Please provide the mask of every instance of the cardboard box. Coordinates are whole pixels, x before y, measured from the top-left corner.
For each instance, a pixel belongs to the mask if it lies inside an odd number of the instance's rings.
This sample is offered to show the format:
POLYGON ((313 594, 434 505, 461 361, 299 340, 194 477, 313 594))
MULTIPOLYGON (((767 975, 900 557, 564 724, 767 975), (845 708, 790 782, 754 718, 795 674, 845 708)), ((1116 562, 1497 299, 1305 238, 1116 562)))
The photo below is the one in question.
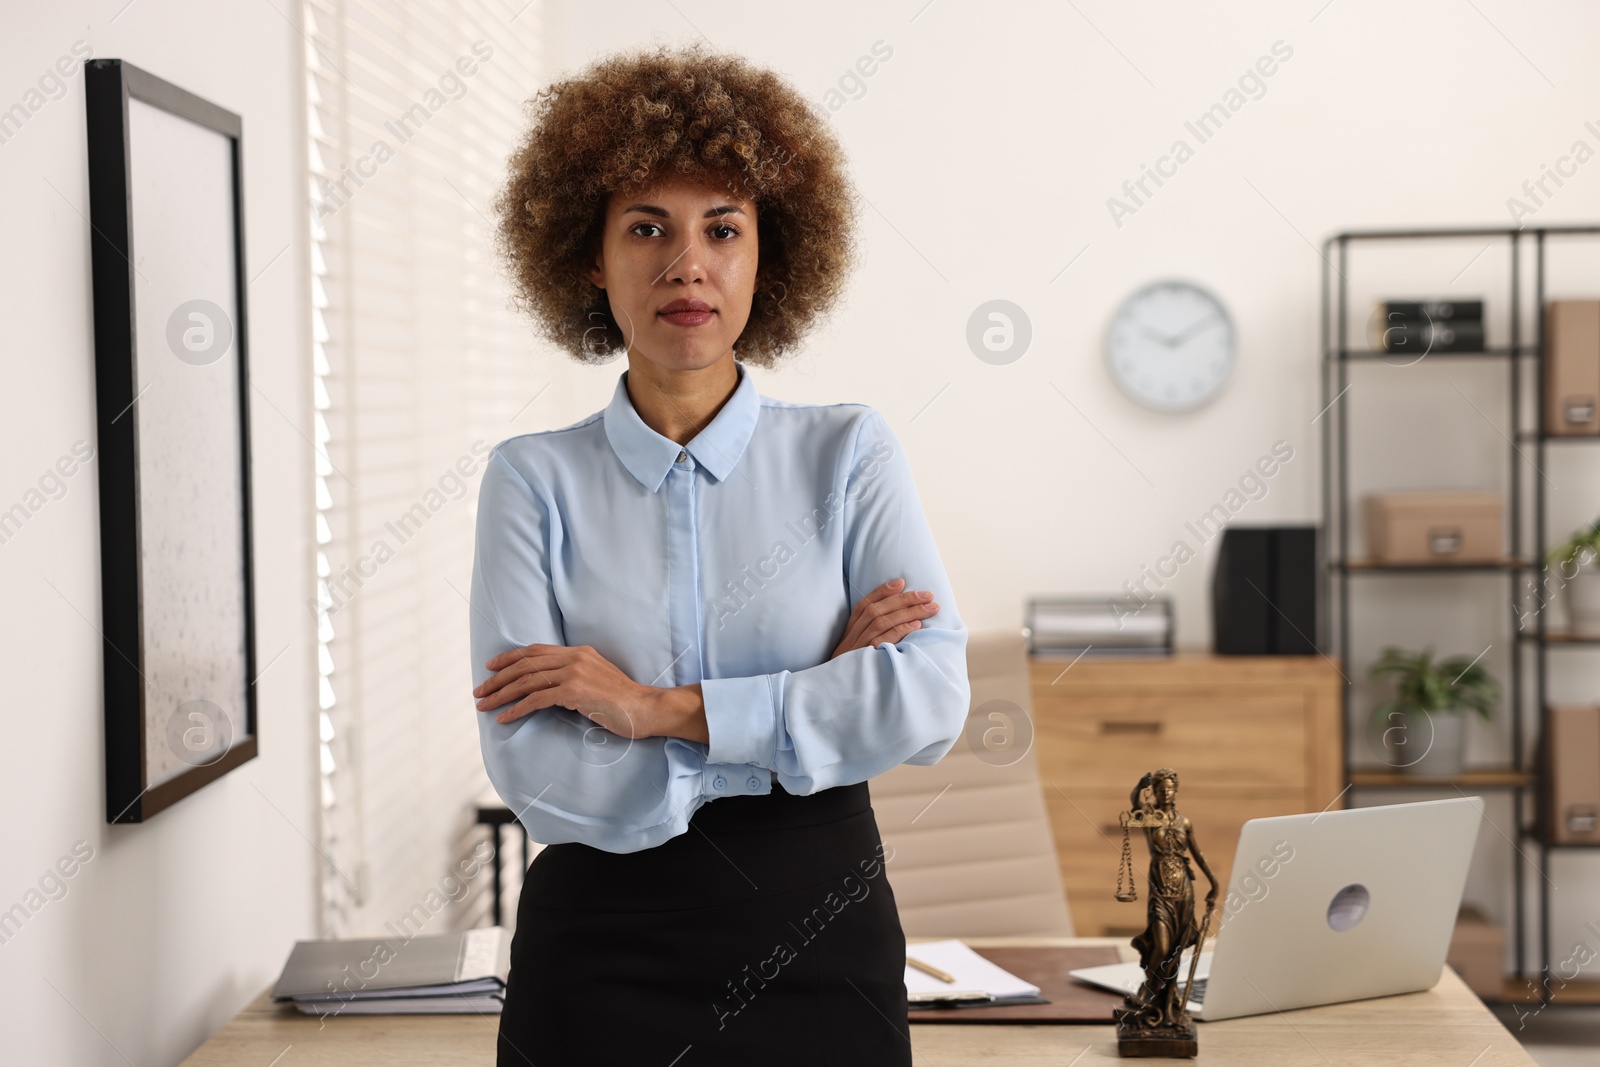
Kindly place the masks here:
POLYGON ((1466 905, 1460 910, 1447 955, 1447 962, 1461 977, 1467 986, 1482 999, 1500 999, 1504 994, 1505 973, 1504 956, 1506 940, 1506 932, 1476 908, 1466 905))
POLYGON ((1545 840, 1552 844, 1600 844, 1600 705, 1554 705, 1548 709, 1541 819, 1545 840))
POLYGON ((1370 494, 1366 502, 1367 554, 1376 563, 1436 564, 1497 562, 1503 558, 1503 499, 1499 494, 1473 491, 1420 491, 1370 494))
POLYGON ((1545 309, 1544 351, 1545 397, 1545 432, 1553 436, 1600 435, 1600 300, 1556 300, 1547 302, 1545 309))

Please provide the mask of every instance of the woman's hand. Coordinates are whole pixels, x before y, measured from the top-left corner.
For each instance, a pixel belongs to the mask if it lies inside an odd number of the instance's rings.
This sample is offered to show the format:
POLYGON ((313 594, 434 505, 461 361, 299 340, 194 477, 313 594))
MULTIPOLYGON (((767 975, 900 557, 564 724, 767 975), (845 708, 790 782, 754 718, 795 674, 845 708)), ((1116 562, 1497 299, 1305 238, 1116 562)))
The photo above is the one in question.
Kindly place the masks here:
POLYGON ((896 578, 882 584, 857 602, 847 622, 845 633, 830 659, 859 648, 875 647, 884 642, 893 643, 921 626, 921 620, 937 613, 939 609, 931 591, 901 591, 905 584, 904 579, 896 578))
POLYGON ((579 712, 608 731, 630 739, 653 736, 657 688, 638 684, 591 647, 534 644, 499 654, 485 664, 496 673, 473 691, 479 710, 486 713, 502 708, 495 721, 507 724, 546 707, 561 706, 579 712))

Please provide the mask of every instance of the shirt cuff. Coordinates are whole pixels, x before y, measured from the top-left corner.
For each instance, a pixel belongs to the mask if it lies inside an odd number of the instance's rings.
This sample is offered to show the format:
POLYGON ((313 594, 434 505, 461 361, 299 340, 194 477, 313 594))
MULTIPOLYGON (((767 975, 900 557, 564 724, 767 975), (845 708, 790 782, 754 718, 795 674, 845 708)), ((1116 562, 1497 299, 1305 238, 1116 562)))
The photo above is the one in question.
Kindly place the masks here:
POLYGON ((778 738, 778 714, 768 675, 756 675, 747 677, 704 680, 700 682, 709 738, 707 764, 751 764, 771 770, 776 757, 778 738))

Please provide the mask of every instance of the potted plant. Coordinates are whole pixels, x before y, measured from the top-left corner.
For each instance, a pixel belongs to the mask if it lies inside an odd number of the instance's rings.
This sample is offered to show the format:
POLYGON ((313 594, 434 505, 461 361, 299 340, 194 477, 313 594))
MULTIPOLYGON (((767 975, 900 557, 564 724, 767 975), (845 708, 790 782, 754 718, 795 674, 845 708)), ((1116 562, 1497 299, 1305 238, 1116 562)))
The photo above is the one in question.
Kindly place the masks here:
POLYGON ((1386 648, 1369 670, 1372 677, 1394 677, 1396 684, 1395 697, 1374 709, 1373 720, 1381 735, 1390 765, 1418 775, 1450 776, 1459 774, 1463 768, 1466 726, 1463 713, 1470 709, 1486 721, 1492 721, 1494 706, 1499 696, 1498 686, 1478 659, 1458 656, 1435 662, 1431 648, 1415 654, 1392 646, 1386 648))
POLYGON ((1563 589, 1568 611, 1569 629, 1574 633, 1593 635, 1600 634, 1600 563, 1600 518, 1593 523, 1575 532, 1569 540, 1551 550, 1546 559, 1547 567, 1555 569, 1563 589))

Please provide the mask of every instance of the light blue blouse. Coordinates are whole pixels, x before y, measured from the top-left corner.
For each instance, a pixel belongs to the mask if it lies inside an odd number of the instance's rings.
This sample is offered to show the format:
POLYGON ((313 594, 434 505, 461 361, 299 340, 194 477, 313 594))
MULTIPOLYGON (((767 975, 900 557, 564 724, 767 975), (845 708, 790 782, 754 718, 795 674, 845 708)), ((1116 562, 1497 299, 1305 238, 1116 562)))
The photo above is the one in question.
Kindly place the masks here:
POLYGON ((592 646, 632 679, 655 687, 701 683, 710 744, 675 738, 623 739, 568 708, 550 707, 506 725, 476 710, 485 767, 495 789, 538 843, 581 842, 618 854, 649 848, 684 832, 697 808, 724 796, 770 793, 773 779, 797 796, 869 779, 901 763, 932 765, 947 753, 963 729, 970 699, 965 659, 967 633, 918 498, 904 452, 881 414, 864 404, 793 404, 761 396, 741 364, 737 388, 709 424, 684 447, 646 426, 631 404, 623 371, 608 408, 568 427, 509 438, 492 449, 480 487, 470 601, 473 686, 492 676, 484 663, 496 654, 533 643, 592 646), (896 576, 932 593, 941 610, 897 643, 859 649, 829 660, 856 600, 896 576))

